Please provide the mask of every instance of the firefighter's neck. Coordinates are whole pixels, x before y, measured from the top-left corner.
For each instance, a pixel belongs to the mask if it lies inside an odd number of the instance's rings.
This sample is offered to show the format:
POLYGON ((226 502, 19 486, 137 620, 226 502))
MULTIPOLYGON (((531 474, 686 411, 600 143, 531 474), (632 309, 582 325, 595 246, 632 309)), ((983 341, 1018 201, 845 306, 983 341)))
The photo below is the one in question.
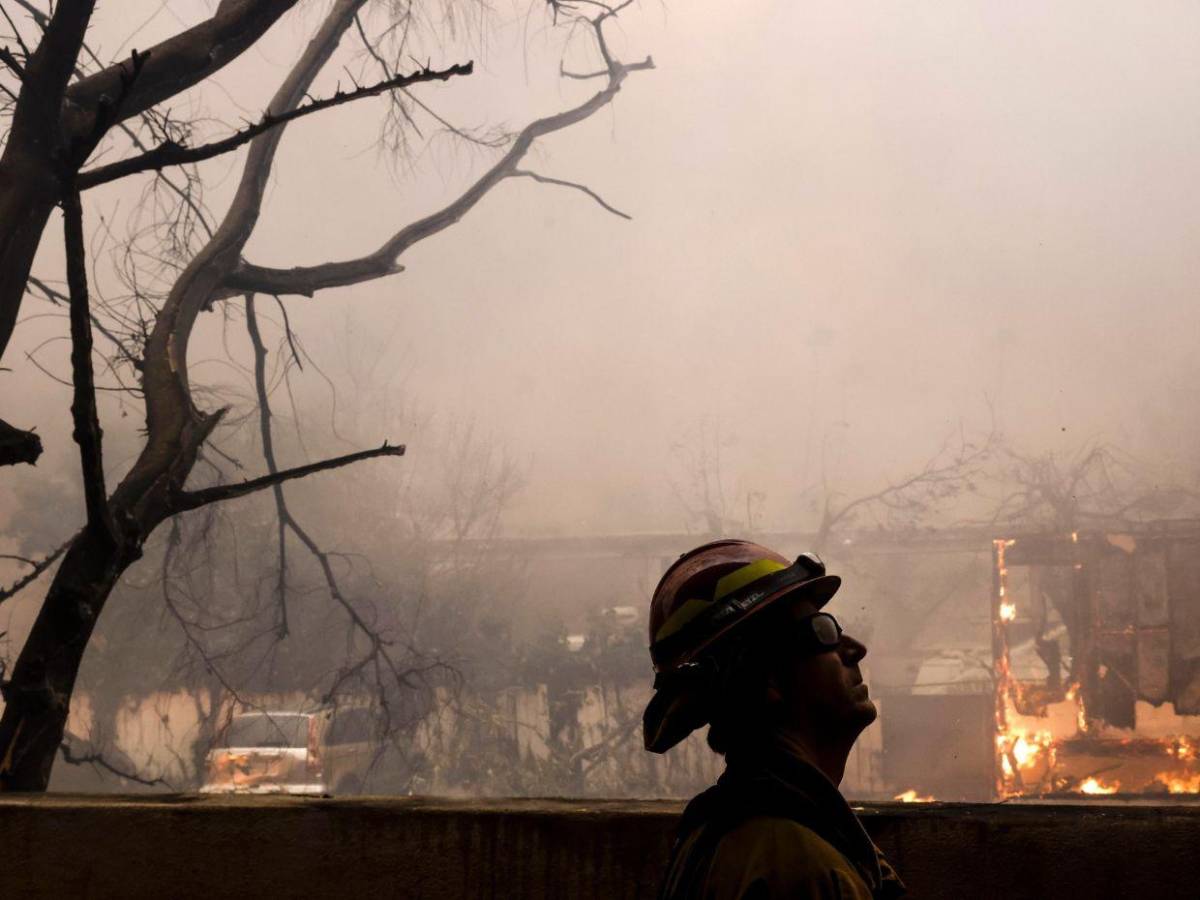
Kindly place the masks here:
POLYGON ((834 786, 839 786, 844 776, 847 760, 854 740, 841 741, 823 734, 818 740, 800 729, 784 727, 775 733, 775 741, 783 751, 812 765, 824 774, 834 786))

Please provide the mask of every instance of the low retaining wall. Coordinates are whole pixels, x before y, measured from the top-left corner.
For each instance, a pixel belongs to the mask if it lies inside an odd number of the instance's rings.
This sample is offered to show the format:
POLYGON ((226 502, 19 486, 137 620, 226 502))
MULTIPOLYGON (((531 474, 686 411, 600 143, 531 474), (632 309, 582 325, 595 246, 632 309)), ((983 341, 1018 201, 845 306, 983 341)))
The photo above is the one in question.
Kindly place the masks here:
MULTIPOLYGON (((309 896, 447 898, 653 898, 680 806, 670 801, 579 801, 545 800, 459 801, 414 798, 325 800, 178 796, 144 797, 0 796, 0 897, 276 897, 288 900, 309 896)), ((911 887, 913 897, 1000 898, 1194 897, 1200 880, 1200 808, 1186 806, 889 804, 864 807, 862 820, 911 887)))

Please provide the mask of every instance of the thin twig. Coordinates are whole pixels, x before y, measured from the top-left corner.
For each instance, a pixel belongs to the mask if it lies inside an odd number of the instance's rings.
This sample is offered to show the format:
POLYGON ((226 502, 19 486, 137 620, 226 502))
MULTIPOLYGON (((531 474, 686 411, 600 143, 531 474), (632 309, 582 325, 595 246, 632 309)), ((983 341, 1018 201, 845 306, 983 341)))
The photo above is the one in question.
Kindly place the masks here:
POLYGON ((526 177, 540 183, 561 186, 580 191, 590 197, 600 206, 611 213, 627 220, 632 220, 631 216, 617 209, 609 204, 594 191, 586 186, 578 183, 541 175, 532 171, 516 169, 511 173, 510 177, 526 177))
POLYGON ((133 772, 126 771, 116 766, 107 760, 102 753, 94 752, 78 756, 73 753, 65 741, 59 746, 64 762, 73 765, 84 765, 89 764, 103 769, 121 778, 149 787, 161 785, 171 787, 170 783, 164 778, 160 776, 152 779, 146 778, 133 772))
MULTIPOLYGON (((248 292, 245 296, 246 322, 254 353, 254 380, 258 398, 260 433, 263 454, 269 473, 276 475, 279 471, 274 451, 266 375, 267 350, 262 340, 258 325, 253 294, 248 292)), ((280 639, 288 635, 286 532, 289 516, 281 483, 277 483, 271 486, 277 514, 278 572, 276 582, 276 595, 280 613, 278 632, 280 639)))

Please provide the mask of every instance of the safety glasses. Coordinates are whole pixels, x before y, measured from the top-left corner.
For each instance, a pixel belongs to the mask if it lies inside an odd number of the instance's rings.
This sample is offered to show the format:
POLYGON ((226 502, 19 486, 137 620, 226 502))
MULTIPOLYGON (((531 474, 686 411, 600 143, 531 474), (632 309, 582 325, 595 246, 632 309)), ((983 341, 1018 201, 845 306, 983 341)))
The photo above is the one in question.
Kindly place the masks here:
POLYGON ((798 620, 798 637, 802 652, 813 655, 836 649, 840 645, 843 631, 835 617, 827 613, 819 612, 798 620))

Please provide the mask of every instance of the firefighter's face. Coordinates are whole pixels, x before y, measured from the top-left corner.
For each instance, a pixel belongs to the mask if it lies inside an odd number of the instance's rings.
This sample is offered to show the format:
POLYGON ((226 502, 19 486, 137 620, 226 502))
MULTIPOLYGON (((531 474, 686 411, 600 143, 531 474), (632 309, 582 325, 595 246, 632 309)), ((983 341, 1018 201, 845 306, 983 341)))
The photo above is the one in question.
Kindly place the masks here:
MULTIPOLYGON (((799 654, 785 660, 779 671, 778 698, 784 705, 784 713, 792 725, 811 730, 815 734, 836 735, 852 739, 877 718, 877 710, 871 699, 859 665, 868 648, 849 634, 843 633, 837 648, 814 654, 799 654)), ((809 602, 802 601, 790 605, 791 625, 798 629, 804 627, 804 620, 816 613, 816 608, 809 602)))

